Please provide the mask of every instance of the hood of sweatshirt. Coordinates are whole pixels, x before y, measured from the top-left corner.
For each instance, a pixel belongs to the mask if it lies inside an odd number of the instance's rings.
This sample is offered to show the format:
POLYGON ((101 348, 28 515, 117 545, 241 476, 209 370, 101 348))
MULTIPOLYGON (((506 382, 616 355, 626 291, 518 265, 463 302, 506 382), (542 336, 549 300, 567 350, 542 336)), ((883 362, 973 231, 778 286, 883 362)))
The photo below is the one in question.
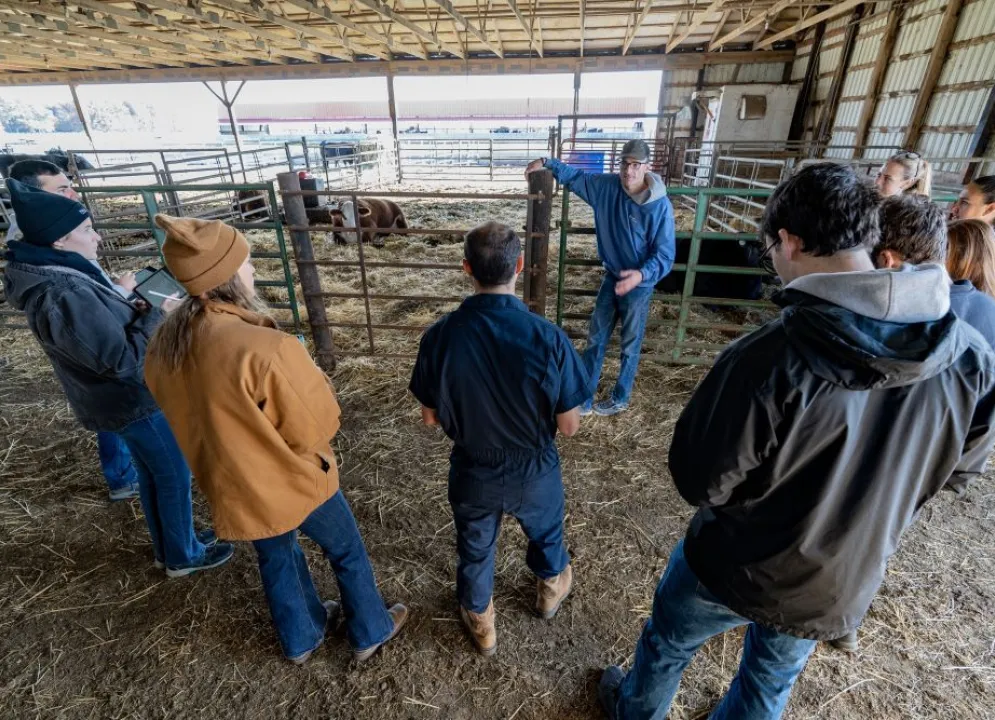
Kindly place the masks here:
POLYGON ((949 278, 943 266, 928 264, 919 266, 906 265, 896 270, 879 270, 843 273, 823 273, 804 276, 790 283, 775 299, 783 307, 781 319, 789 340, 816 375, 847 389, 871 389, 906 385, 933 376, 953 364, 969 345, 965 334, 957 331, 958 322, 949 309, 949 278))

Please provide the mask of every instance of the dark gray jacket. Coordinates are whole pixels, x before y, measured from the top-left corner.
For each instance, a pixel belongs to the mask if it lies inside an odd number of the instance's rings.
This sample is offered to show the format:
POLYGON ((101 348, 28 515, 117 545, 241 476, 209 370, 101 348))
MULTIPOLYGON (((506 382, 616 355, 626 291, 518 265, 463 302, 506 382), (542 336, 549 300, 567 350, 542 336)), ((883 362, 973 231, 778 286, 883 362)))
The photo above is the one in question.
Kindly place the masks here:
POLYGON ((5 269, 4 284, 8 302, 26 313, 28 324, 51 362, 76 417, 85 428, 95 431, 117 431, 134 421, 146 417, 159 409, 144 383, 143 370, 146 344, 164 315, 159 311, 142 312, 113 290, 105 287, 79 271, 61 266, 37 266, 9 261, 5 269))
POLYGON ((839 637, 857 628, 882 582, 888 560, 921 507, 948 483, 962 484, 981 473, 995 441, 995 353, 975 330, 949 312, 948 278, 940 266, 925 265, 894 271, 809 275, 792 282, 778 298, 782 316, 728 348, 697 389, 676 425, 669 458, 670 470, 681 496, 698 507, 684 542, 687 561, 704 586, 736 612, 749 619, 799 637, 825 640, 839 637))

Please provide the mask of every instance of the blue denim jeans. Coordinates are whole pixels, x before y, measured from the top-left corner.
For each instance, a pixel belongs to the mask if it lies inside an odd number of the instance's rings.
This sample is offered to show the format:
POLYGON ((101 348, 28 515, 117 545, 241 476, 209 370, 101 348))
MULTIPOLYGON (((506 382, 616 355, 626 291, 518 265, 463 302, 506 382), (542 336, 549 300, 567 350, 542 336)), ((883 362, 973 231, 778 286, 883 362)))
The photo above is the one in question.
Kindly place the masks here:
POLYGON ((122 438, 111 432, 97 432, 99 458, 103 474, 109 490, 113 491, 129 487, 137 483, 137 472, 133 465, 130 451, 122 438))
POLYGON ((526 556, 526 564, 537 577, 547 579, 560 574, 570 562, 563 537, 564 493, 560 467, 540 477, 526 480, 509 475, 500 480, 484 482, 467 478, 451 478, 449 494, 457 536, 458 563, 457 574, 457 596, 461 606, 479 614, 486 609, 493 593, 496 546, 503 514, 507 513, 516 518, 529 541, 526 556))
POLYGON ((755 624, 731 611, 702 585, 686 562, 681 541, 675 547, 664 575, 656 590, 651 617, 645 625, 637 647, 634 664, 620 686, 617 713, 619 720, 664 719, 676 694, 682 674, 699 648, 711 637, 743 625, 749 625, 745 638, 742 660, 737 673, 723 699, 710 716, 710 720, 775 720, 780 717, 787 703, 793 685, 816 645, 816 641, 798 638, 755 624))
POLYGON ((152 542, 155 559, 171 567, 183 567, 197 564, 203 557, 206 548, 195 538, 192 511, 191 472, 162 412, 157 411, 151 415, 131 423, 117 433, 127 446, 138 476, 139 494, 152 542))
POLYGON ((600 376, 607 347, 617 322, 621 319, 621 360, 618 378, 610 397, 616 404, 625 405, 629 403, 632 389, 637 372, 642 343, 644 338, 653 287, 638 287, 621 297, 615 294, 616 278, 605 272, 590 320, 587 346, 583 354, 583 361, 590 377, 592 387, 596 390, 600 376))
MULTIPOLYGON (((350 645, 356 650, 363 650, 387 640, 393 630, 394 624, 377 587, 370 562, 352 512, 341 490, 310 514, 298 529, 318 544, 331 566, 337 581, 350 645)), ((298 531, 292 531, 275 537, 252 541, 257 553, 260 572, 272 619, 284 653, 289 658, 295 658, 319 647, 325 636, 326 612, 312 579, 306 559, 297 539, 298 531)))

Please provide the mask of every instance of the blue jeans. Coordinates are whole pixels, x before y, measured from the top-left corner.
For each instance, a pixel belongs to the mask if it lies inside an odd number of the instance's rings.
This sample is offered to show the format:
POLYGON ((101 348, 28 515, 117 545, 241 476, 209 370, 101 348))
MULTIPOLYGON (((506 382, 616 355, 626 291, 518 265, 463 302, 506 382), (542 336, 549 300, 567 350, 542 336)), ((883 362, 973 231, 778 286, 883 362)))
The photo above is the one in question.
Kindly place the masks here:
POLYGON ((204 557, 205 547, 195 538, 192 510, 191 472, 162 412, 157 411, 151 415, 131 423, 117 433, 127 446, 138 476, 139 494, 151 538, 155 559, 171 567, 186 567, 197 563, 204 557))
POLYGON ((816 641, 798 638, 755 624, 731 611, 702 585, 686 562, 681 540, 672 552, 667 569, 657 588, 651 616, 645 626, 638 644, 634 663, 619 689, 617 716, 620 720, 649 719, 664 720, 677 690, 682 674, 699 648, 711 637, 743 625, 749 625, 745 638, 742 660, 737 673, 723 699, 710 716, 710 720, 775 720, 780 717, 787 703, 793 685, 816 645, 816 641))
POLYGON ((563 538, 564 492, 560 468, 537 478, 523 480, 510 475, 498 481, 483 482, 467 478, 451 478, 449 493, 457 536, 458 563, 457 574, 457 596, 461 606, 473 612, 480 613, 486 610, 493 594, 495 554, 502 517, 506 513, 515 517, 529 541, 526 556, 526 564, 537 577, 547 579, 560 574, 570 562, 563 538))
MULTIPOLYGON (((333 570, 339 589, 349 642, 355 650, 363 650, 387 640, 395 626, 378 590, 369 559, 350 507, 340 490, 310 514, 298 529, 318 544, 333 570)), ((297 530, 274 537, 252 542, 257 553, 260 572, 272 619, 284 653, 289 658, 298 657, 318 647, 325 637, 326 611, 315 587, 303 552, 297 540, 297 530)))
POLYGON ((617 323, 621 318, 621 359, 619 375, 610 397, 616 404, 627 405, 630 399, 632 389, 637 372, 653 287, 638 287, 621 297, 615 294, 616 279, 609 273, 605 273, 595 303, 590 320, 587 346, 583 354, 583 361, 590 377, 592 388, 597 388, 608 343, 617 323))
POLYGON ((111 432, 98 432, 97 436, 99 457, 102 471, 110 491, 127 488, 137 483, 137 473, 132 462, 131 454, 122 438, 111 432))

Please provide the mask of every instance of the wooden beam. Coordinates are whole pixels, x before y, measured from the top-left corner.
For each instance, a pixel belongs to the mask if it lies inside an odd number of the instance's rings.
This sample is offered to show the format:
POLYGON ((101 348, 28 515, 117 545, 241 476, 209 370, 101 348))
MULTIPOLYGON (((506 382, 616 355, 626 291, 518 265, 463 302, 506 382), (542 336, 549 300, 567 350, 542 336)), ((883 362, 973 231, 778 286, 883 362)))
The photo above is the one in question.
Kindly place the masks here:
POLYGON ((713 65, 790 62, 794 57, 794 50, 758 52, 684 53, 642 53, 628 56, 612 55, 589 56, 582 59, 562 56, 538 57, 446 59, 427 61, 412 60, 318 63, 313 64, 182 67, 124 70, 96 70, 84 73, 64 72, 48 72, 12 74, 0 74, 0 86, 46 85, 76 82, 82 84, 180 82, 226 79, 323 79, 339 77, 384 77, 389 67, 398 76, 407 75, 422 76, 429 75, 459 77, 471 75, 518 74, 572 74, 579 66, 582 72, 648 71, 686 69, 699 70, 702 66, 713 65))
POLYGON ((626 54, 631 44, 634 40, 636 35, 652 9, 654 0, 644 0, 644 5, 642 10, 632 27, 627 33, 624 39, 622 49, 622 55, 626 54))
POLYGON ((949 46, 955 32, 964 0, 947 0, 939 31, 934 43, 929 59, 924 79, 920 86, 902 146, 912 151, 916 148, 935 87, 947 57, 949 46))
POLYGON ((775 5, 745 21, 740 24, 726 35, 718 39, 714 39, 709 43, 708 52, 714 52, 726 44, 757 27, 770 17, 775 16, 790 5, 794 4, 798 0, 779 0, 775 5))
POLYGON ((579 56, 584 58, 584 47, 586 23, 586 0, 580 0, 579 17, 579 56))
POLYGON ((705 19, 710 15, 719 11, 728 0, 714 0, 709 6, 700 12, 694 11, 690 11, 689 24, 674 38, 667 43, 666 52, 671 52, 704 23, 705 19))
POLYGON ((472 35, 480 42, 492 52, 499 57, 503 57, 503 51, 499 48, 495 47, 477 25, 458 12, 450 0, 433 0, 443 11, 453 19, 454 23, 472 35))
POLYGON ((352 0, 358 4, 373 10, 384 17, 412 32, 415 36, 420 37, 424 40, 433 44, 437 49, 442 50, 460 58, 465 57, 465 53, 460 48, 454 49, 440 40, 437 33, 428 31, 405 17, 397 13, 390 7, 380 0, 352 0))
POLYGON ((292 20, 282 15, 275 14, 264 6, 260 7, 235 0, 208 0, 213 5, 240 14, 244 17, 255 18, 267 23, 281 26, 291 30, 300 35, 312 37, 323 42, 336 44, 342 46, 354 56, 349 59, 355 59, 354 54, 358 51, 386 58, 387 54, 378 49, 374 51, 364 47, 360 49, 341 33, 337 35, 318 27, 309 26, 292 20))
POLYGON ((819 23, 833 19, 852 10, 865 1, 863 0, 845 0, 824 11, 807 18, 784 30, 763 40, 756 45, 754 49, 762 49, 771 46, 778 41, 786 39, 802 31, 819 23))
MULTIPOLYGON (((30 6, 32 13, 8 17, 20 23, 29 23, 35 27, 54 31, 56 35, 50 39, 69 34, 136 47, 147 57, 153 57, 153 49, 165 50, 168 55, 159 62, 166 65, 188 64, 204 60, 215 63, 220 55, 226 60, 236 56, 203 43, 197 43, 188 39, 183 42, 159 39, 165 37, 154 31, 148 31, 132 26, 122 27, 111 18, 101 19, 92 14, 71 12, 66 8, 43 2, 30 6), (47 15, 58 19, 47 20, 40 15, 47 15), (97 25, 93 29, 87 25, 97 25), (139 39, 145 37, 145 42, 139 39)), ((26 13, 23 0, 0 0, 0 6, 11 8, 21 13, 26 13)), ((82 5, 89 0, 80 0, 76 4, 82 5)))
POLYGON ((26 54, 22 52, 7 53, 5 48, 0 54, 0 67, 44 71, 56 70, 63 71, 85 71, 89 66, 88 61, 76 60, 55 55, 49 56, 40 56, 36 53, 26 54))
MULTIPOLYGON (((991 90, 975 131, 971 139, 968 152, 969 156, 975 158, 984 156, 987 149, 995 132, 995 85, 991 90)), ((977 176, 981 163, 969 163, 961 182, 966 185, 977 176)))
POLYGON ((834 73, 827 99, 822 107, 814 139, 818 145, 828 144, 831 140, 832 128, 838 108, 844 80, 849 68, 859 28, 860 19, 863 15, 866 6, 862 4, 856 7, 852 13, 845 31, 840 59, 834 73))
MULTIPOLYGON (((355 58, 351 52, 336 49, 332 50, 321 47, 312 47, 301 37, 288 37, 241 22, 223 17, 217 13, 203 10, 201 6, 182 5, 168 0, 142 0, 143 5, 154 7, 197 20, 201 22, 246 33, 251 37, 269 40, 268 49, 275 54, 308 62, 314 62, 319 53, 347 61, 351 61, 355 58), (284 43, 295 45, 300 49, 285 48, 284 43)), ((335 44, 341 45, 341 40, 335 44)))
POLYGON ((714 45, 728 21, 728 19, 731 14, 732 10, 725 10, 716 25, 713 33, 709 41, 709 48, 714 45))
POLYGON ((113 55, 113 53, 105 48, 101 51, 96 48, 91 52, 86 50, 54 43, 48 43, 43 51, 33 47, 25 47, 25 43, 21 40, 10 37, 0 38, 0 47, 9 46, 4 52, 43 62, 48 60, 50 54, 55 54, 64 59, 77 60, 74 64, 84 68, 98 66, 116 69, 123 69, 129 67, 157 67, 157 64, 149 60, 139 61, 130 58, 126 61, 113 55))
POLYGON ((528 38, 529 42, 531 48, 536 50, 541 58, 542 54, 541 48, 537 46, 532 27, 522 14, 518 7, 516 0, 505 0, 511 9, 528 38))
POLYGON ((346 17, 332 11, 325 5, 320 3, 316 0, 281 0, 283 2, 313 14, 325 20, 356 32, 384 46, 391 52, 409 54, 426 59, 427 54, 399 46, 389 37, 381 34, 364 25, 359 25, 346 17))
MULTIPOLYGON (((905 8, 905 0, 899 0, 890 7, 887 21, 869 84, 866 98, 862 106, 857 126, 854 143, 858 149, 866 143, 871 123, 878 104, 878 100, 882 90, 885 77, 896 41, 900 24, 905 8)), ((864 157, 865 151, 861 151, 860 157, 864 157)))
POLYGON ((799 140, 803 137, 805 128, 804 124, 811 96, 817 82, 819 62, 826 25, 825 21, 816 25, 813 42, 810 50, 808 63, 800 92, 796 101, 789 132, 788 141, 799 140))

